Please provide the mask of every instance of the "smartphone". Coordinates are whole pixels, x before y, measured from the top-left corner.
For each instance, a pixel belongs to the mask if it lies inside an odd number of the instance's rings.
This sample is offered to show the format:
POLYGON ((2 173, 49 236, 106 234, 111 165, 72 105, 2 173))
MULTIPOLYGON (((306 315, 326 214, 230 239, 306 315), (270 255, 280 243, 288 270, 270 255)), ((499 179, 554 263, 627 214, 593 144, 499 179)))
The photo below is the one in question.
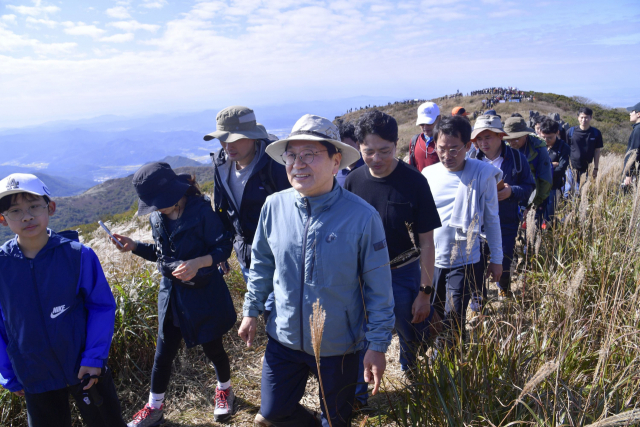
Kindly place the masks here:
POLYGON ((111 232, 102 221, 99 220, 98 223, 105 231, 116 243, 120 248, 124 248, 124 247, 121 242, 116 239, 111 232))

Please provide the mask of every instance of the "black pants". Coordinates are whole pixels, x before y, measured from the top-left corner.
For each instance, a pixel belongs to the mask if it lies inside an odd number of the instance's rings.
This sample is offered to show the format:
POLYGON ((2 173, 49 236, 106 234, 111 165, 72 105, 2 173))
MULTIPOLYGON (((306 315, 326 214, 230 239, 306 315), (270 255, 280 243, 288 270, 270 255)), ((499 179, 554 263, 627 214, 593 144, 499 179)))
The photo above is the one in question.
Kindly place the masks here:
POLYGON ((29 427, 71 427, 72 423, 69 402, 69 393, 73 396, 86 426, 93 427, 122 427, 126 426, 121 414, 121 409, 114 384, 109 370, 108 369, 95 386, 103 399, 103 403, 99 408, 93 404, 87 405, 83 400, 83 392, 80 384, 61 389, 37 394, 25 393, 27 407, 28 423, 29 427))
MULTIPOLYGON (((180 328, 174 325, 170 315, 168 315, 165 320, 163 327, 164 339, 158 338, 153 368, 151 378, 151 392, 156 393, 163 393, 167 390, 170 378, 172 363, 182 343, 182 334, 180 328)), ((223 346, 222 337, 201 345, 205 354, 213 364, 219 382, 226 382, 230 380, 230 365, 228 356, 223 346)))

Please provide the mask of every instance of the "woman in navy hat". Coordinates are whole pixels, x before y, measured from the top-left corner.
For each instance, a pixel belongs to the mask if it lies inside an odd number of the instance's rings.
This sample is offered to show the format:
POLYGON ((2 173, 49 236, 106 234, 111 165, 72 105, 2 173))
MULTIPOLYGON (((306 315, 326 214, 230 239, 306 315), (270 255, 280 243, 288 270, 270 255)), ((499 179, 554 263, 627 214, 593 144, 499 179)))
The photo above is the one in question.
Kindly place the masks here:
POLYGON ((151 389, 149 401, 135 416, 129 427, 145 427, 158 425, 163 421, 164 395, 168 387, 172 363, 184 339, 188 348, 201 344, 204 352, 214 365, 218 382, 216 390, 214 417, 219 422, 231 417, 234 397, 230 384, 230 363, 221 339, 236 322, 236 314, 228 288, 216 265, 228 259, 232 250, 231 236, 225 229, 219 217, 212 208, 210 199, 201 193, 194 179, 187 175, 177 175, 167 163, 151 163, 140 168, 132 178, 139 200, 138 215, 149 214, 154 244, 138 242, 124 236, 113 234, 125 246, 119 249, 124 252, 131 251, 147 260, 156 262, 162 275, 158 300, 159 335, 151 378, 151 389))

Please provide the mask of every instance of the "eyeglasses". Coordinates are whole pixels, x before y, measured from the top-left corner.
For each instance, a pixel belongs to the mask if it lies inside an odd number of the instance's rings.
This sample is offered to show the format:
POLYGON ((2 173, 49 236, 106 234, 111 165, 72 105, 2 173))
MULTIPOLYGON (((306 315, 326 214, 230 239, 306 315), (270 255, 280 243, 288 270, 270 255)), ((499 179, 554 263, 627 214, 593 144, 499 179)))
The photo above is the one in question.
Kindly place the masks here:
POLYGON ((281 156, 286 166, 292 165, 295 163, 296 157, 300 158, 301 162, 305 164, 311 164, 314 160, 315 156, 319 153, 329 151, 325 150, 313 151, 309 149, 303 150, 297 155, 293 152, 285 151, 281 156))
POLYGON ((28 214, 34 217, 41 216, 47 209, 49 205, 47 204, 45 205, 32 205, 26 210, 26 214, 22 209, 11 209, 7 211, 3 214, 5 216, 9 219, 13 221, 19 221, 23 219, 27 213, 28 214))
POLYGON ((456 157, 462 150, 462 148, 458 149, 442 149, 438 148, 436 150, 439 156, 443 156, 447 153, 447 157, 456 157))

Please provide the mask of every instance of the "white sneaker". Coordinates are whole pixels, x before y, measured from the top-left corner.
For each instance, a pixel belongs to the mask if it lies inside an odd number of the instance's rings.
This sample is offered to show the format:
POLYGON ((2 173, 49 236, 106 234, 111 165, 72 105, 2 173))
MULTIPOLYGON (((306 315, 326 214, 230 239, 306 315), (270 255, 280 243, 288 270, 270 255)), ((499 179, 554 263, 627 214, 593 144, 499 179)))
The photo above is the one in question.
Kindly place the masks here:
POLYGON ((233 408, 235 397, 231 386, 227 390, 222 390, 216 387, 215 403, 214 416, 215 421, 221 422, 230 419, 233 412, 233 408))
POLYGON ((132 421, 126 425, 129 427, 153 427, 161 425, 164 421, 163 414, 164 405, 163 403, 159 409, 154 408, 147 403, 144 408, 135 414, 132 421))

